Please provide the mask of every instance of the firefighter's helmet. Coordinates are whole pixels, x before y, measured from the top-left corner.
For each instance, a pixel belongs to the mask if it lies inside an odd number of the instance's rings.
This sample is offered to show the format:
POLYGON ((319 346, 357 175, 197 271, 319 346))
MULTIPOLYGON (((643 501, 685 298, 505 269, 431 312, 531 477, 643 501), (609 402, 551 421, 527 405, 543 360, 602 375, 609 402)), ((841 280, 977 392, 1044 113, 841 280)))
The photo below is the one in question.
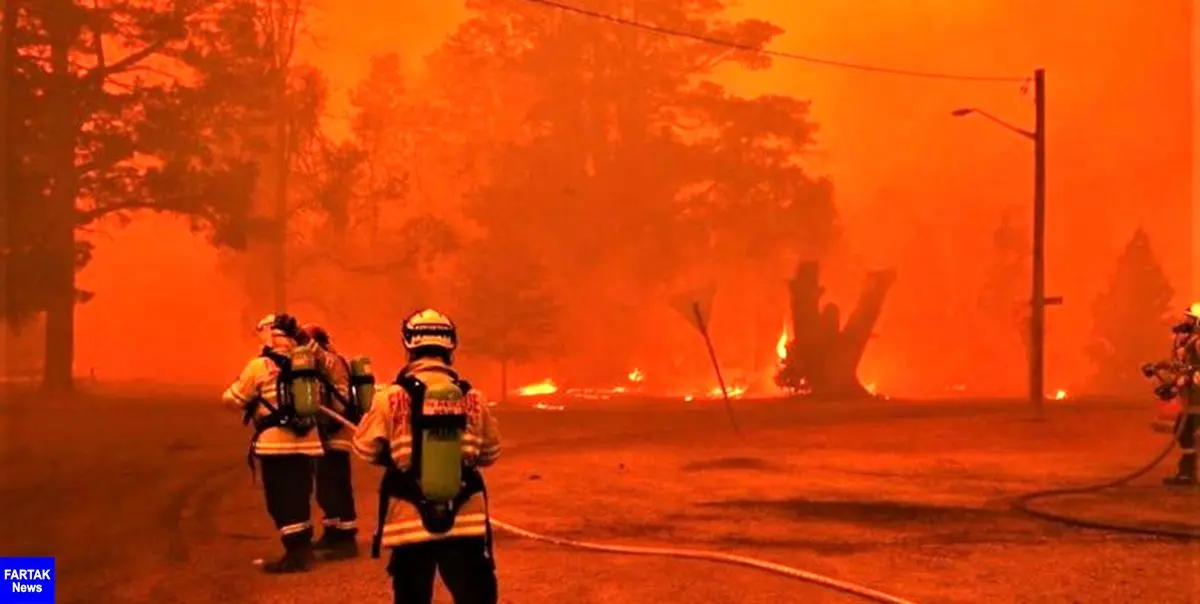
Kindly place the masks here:
POLYGON ((256 327, 256 331, 261 332, 269 330, 272 335, 284 336, 291 338, 295 338, 300 332, 297 320, 292 316, 285 313, 273 313, 267 315, 260 320, 256 327))
POLYGON ((420 348, 431 347, 452 351, 456 349, 458 341, 457 330, 455 324, 449 317, 434 309, 426 309, 415 312, 404 321, 402 333, 404 347, 410 351, 420 348))
POLYGON ((307 323, 299 328, 305 335, 323 349, 328 349, 331 343, 331 339, 327 331, 316 323, 307 323))

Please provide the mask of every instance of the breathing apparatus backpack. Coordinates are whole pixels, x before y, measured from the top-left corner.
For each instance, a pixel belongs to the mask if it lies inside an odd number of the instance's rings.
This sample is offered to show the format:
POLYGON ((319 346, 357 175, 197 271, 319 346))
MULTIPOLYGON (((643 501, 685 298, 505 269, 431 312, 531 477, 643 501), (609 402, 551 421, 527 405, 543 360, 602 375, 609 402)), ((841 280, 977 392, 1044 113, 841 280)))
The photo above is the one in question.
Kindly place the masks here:
POLYGON ((257 432, 273 427, 284 427, 302 436, 307 433, 315 426, 327 382, 315 345, 296 346, 284 354, 265 347, 261 355, 271 360, 280 370, 276 380, 276 400, 274 409, 269 409, 270 413, 256 424, 257 432))
POLYGON ((352 400, 355 415, 361 417, 369 411, 374 397, 376 380, 372 370, 372 364, 370 358, 365 356, 358 356, 349 361, 349 371, 352 400))
POLYGON ((482 477, 475 468, 465 466, 462 454, 462 441, 468 424, 467 394, 472 387, 448 367, 434 366, 398 375, 395 384, 404 388, 410 399, 409 421, 413 441, 410 467, 406 470, 387 468, 380 489, 379 523, 372 545, 372 557, 379 558, 383 527, 392 497, 408 501, 416 507, 425 531, 434 534, 445 534, 453 528, 459 508, 473 495, 484 492, 482 477))

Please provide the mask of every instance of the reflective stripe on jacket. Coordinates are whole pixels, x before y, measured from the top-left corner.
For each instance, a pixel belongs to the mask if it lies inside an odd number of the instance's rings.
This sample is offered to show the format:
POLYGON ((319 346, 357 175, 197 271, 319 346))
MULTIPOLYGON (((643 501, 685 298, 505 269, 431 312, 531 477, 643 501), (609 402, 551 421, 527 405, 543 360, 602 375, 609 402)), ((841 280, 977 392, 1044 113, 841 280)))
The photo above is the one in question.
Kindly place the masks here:
POLYGON ((469 499, 458 512, 453 528, 443 534, 434 534, 426 531, 415 506, 410 502, 392 498, 387 519, 383 529, 382 547, 394 547, 414 543, 438 540, 453 537, 485 537, 487 532, 488 511, 482 494, 476 494, 469 499))

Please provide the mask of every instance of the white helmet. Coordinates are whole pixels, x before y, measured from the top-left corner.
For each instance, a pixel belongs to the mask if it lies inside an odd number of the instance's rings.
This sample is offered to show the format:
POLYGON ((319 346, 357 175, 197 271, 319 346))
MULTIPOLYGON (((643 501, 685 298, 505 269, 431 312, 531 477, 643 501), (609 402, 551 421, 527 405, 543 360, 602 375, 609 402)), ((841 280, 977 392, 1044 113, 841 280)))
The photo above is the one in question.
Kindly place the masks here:
POLYGON ((456 349, 458 340, 456 327, 451 319, 438 311, 433 309, 424 309, 410 315, 403 324, 402 334, 404 347, 409 350, 425 347, 436 347, 451 351, 456 349))
POLYGON ((256 332, 263 334, 268 334, 276 336, 283 336, 295 339, 299 332, 299 328, 297 320, 293 317, 285 313, 273 313, 265 316, 256 324, 256 332))

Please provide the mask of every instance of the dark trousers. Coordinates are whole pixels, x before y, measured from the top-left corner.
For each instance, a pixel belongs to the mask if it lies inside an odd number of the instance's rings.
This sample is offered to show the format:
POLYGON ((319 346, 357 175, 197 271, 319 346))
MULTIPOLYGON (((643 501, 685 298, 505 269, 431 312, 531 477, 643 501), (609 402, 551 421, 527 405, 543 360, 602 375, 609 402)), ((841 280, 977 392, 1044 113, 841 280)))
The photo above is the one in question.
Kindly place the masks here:
POLYGON ((281 535, 284 546, 289 549, 310 543, 312 538, 312 529, 310 503, 313 481, 313 464, 312 457, 304 455, 259 455, 267 509, 281 535))
POLYGON ((430 604, 433 600, 435 573, 440 574, 455 604, 498 604, 498 589, 494 562, 486 539, 474 537, 458 537, 434 541, 411 544, 393 548, 387 569, 393 580, 394 604, 430 604))
POLYGON ((1181 413, 1177 421, 1182 423, 1182 427, 1177 424, 1176 429, 1178 433, 1177 442, 1179 446, 1185 453, 1190 451, 1194 453, 1196 448, 1196 432, 1198 427, 1200 427, 1200 416, 1188 412, 1185 408, 1181 413))
POLYGON ((316 466, 316 497, 323 514, 325 527, 346 531, 356 530, 355 524, 357 517, 351 475, 351 461, 349 452, 327 450, 324 456, 317 459, 316 466))

